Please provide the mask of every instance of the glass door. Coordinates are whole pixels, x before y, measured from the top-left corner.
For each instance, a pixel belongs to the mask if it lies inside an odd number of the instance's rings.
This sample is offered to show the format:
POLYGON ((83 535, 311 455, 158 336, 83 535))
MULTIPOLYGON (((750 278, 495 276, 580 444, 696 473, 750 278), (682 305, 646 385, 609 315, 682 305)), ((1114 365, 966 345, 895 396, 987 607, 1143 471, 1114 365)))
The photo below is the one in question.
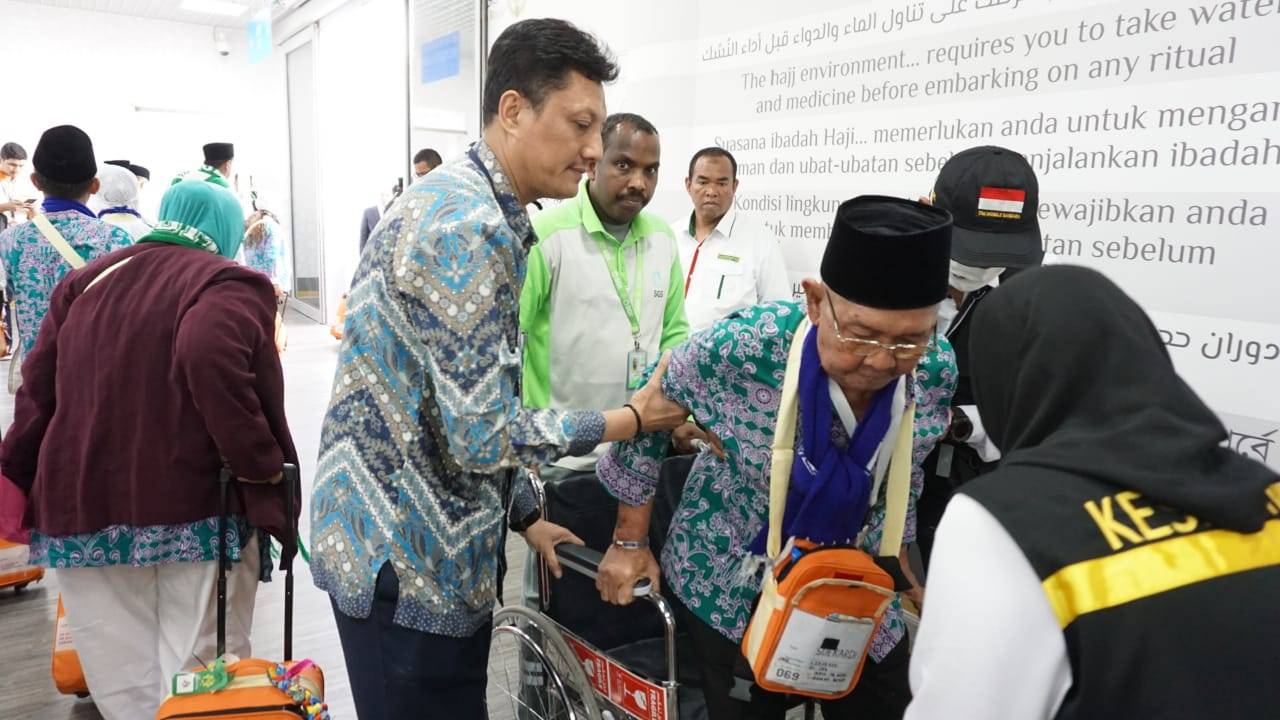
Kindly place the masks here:
POLYGON ((286 45, 292 239, 294 268, 293 307, 303 314, 321 323, 324 319, 323 229, 320 212, 320 175, 316 99, 315 34, 313 30, 300 33, 299 38, 286 45))

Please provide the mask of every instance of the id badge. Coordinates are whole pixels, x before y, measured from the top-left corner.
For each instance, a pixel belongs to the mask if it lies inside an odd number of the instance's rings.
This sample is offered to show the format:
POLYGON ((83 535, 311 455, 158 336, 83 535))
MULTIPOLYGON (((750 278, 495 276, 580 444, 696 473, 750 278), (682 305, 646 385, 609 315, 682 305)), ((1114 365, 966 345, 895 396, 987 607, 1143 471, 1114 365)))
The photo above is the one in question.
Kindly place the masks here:
POLYGON ((638 389, 644 385, 644 372, 649 363, 647 351, 637 349, 632 351, 628 352, 626 360, 626 386, 629 391, 633 391, 638 389))

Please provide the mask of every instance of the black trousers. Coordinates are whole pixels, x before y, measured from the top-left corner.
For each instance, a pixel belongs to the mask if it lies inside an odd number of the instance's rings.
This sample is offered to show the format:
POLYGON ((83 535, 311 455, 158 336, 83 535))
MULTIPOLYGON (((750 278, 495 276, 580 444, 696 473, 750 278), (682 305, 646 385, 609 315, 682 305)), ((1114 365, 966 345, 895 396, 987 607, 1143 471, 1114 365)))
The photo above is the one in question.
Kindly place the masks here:
MULTIPOLYGON (((688 631, 703 677, 703 691, 711 720, 783 720, 788 708, 800 703, 804 698, 765 691, 751 683, 751 702, 732 698, 729 693, 735 684, 735 677, 750 678, 751 672, 739 646, 697 617, 682 604, 673 598, 680 621, 688 631)), ((901 720, 911 697, 908 679, 909 653, 905 637, 879 664, 868 658, 858 683, 853 692, 844 699, 820 702, 823 720, 901 720)))
POLYGON ((393 619, 398 598, 399 580, 389 562, 381 568, 377 578, 372 612, 368 619, 350 618, 333 606, 359 720, 398 720, 402 718, 434 718, 466 720, 486 720, 486 681, 491 629, 487 623, 470 638, 457 638, 420 632, 395 625, 393 619))

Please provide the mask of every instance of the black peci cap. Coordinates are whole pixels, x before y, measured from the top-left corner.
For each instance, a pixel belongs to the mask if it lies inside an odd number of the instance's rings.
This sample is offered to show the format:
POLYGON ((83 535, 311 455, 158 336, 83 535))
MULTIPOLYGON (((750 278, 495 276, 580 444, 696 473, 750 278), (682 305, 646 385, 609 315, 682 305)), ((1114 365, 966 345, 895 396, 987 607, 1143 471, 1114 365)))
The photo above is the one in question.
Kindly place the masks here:
POLYGON ((821 279, 832 291, 850 301, 869 307, 895 310, 924 308, 941 302, 948 293, 951 249, 952 218, 947 211, 911 200, 881 196, 860 196, 840 204, 821 265, 821 279))
POLYGON ((65 125, 48 129, 42 135, 31 160, 35 171, 42 177, 58 183, 71 185, 91 180, 97 175, 97 167, 91 139, 85 132, 75 126, 65 125))
POLYGON ((234 146, 230 143, 210 143, 203 146, 204 159, 205 165, 218 166, 230 160, 234 159, 234 146))

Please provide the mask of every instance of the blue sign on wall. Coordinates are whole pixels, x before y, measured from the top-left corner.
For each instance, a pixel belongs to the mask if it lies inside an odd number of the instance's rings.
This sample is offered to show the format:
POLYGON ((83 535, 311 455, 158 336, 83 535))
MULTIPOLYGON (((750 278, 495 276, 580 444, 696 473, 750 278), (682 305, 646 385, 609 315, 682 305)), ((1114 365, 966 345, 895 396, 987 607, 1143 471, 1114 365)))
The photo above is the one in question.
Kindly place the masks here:
POLYGON ((461 39, 460 31, 455 32, 430 40, 422 46, 421 59, 421 82, 425 84, 455 76, 460 73, 460 61, 461 39))
POLYGON ((248 53, 250 63, 256 64, 270 58, 272 51, 272 38, 271 15, 269 9, 265 9, 250 20, 247 25, 248 53))

